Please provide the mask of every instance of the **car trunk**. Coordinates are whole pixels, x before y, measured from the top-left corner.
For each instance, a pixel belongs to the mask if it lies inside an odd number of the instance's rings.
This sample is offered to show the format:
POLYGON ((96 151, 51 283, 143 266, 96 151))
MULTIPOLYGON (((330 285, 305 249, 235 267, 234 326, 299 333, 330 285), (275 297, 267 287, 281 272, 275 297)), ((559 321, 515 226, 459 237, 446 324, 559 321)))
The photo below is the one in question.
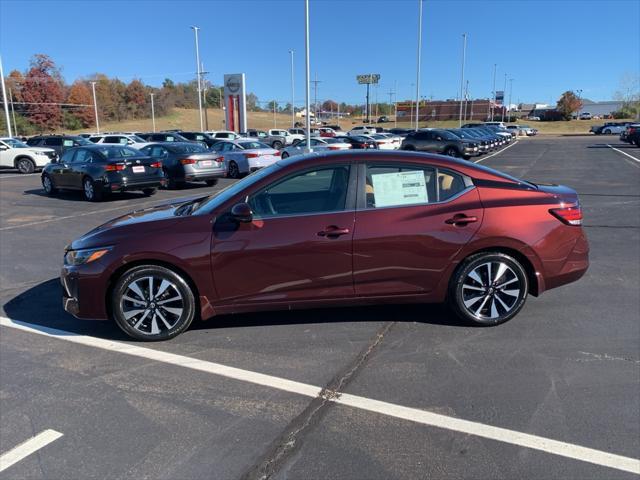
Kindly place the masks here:
MULTIPOLYGON (((189 162, 188 164, 196 170, 205 170, 216 169, 220 168, 224 165, 224 161, 221 154, 214 152, 210 153, 191 154, 183 158, 189 162)), ((185 161, 181 163, 186 164, 185 161)))
POLYGON ((535 184, 539 191, 552 195, 557 198, 559 203, 570 204, 578 204, 579 200, 578 195, 576 191, 566 186, 561 185, 549 184, 535 184))

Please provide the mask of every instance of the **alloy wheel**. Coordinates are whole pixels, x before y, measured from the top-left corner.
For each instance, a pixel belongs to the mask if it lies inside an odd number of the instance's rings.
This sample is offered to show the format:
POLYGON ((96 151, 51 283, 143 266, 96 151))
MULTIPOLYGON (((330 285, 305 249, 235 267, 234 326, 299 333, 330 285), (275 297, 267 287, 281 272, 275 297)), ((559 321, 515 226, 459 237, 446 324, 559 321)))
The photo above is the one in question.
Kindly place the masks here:
POLYGON ((90 179, 86 178, 83 185, 85 197, 89 200, 93 199, 95 194, 93 182, 90 179))
POLYGON ((240 174, 239 175, 239 170, 237 164, 234 162, 230 162, 229 167, 229 171, 228 173, 231 178, 239 178, 240 174))
POLYGON ((465 278, 462 285, 462 303, 469 314, 481 321, 487 321, 494 322, 499 321, 510 313, 517 305, 523 293, 523 289, 520 278, 512 268, 504 262, 496 261, 488 261, 477 266, 470 271, 465 278))
POLYGON ((32 161, 28 159, 22 159, 18 161, 17 167, 20 173, 25 174, 29 174, 34 172, 35 168, 35 167, 32 161))
POLYGON ((185 302, 182 294, 176 284, 164 278, 153 276, 147 276, 133 280, 127 285, 120 299, 120 309, 125 320, 130 326, 142 335, 156 335, 173 329, 179 322, 185 309, 185 302))
POLYGON ((52 192, 52 185, 51 180, 48 175, 45 175, 42 180, 44 191, 48 194, 52 192))

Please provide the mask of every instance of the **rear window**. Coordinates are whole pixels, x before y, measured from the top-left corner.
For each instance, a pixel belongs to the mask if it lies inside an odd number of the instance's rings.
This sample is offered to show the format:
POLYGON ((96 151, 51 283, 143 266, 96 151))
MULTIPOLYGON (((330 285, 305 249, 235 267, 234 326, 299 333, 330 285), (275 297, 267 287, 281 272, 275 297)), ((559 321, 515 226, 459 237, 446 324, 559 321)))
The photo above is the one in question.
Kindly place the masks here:
POLYGON ((188 145, 179 145, 168 147, 171 151, 177 153, 203 153, 207 151, 207 149, 200 145, 196 144, 192 144, 188 145))
POLYGON ((140 156, 140 152, 132 148, 128 147, 120 146, 122 147, 114 146, 107 147, 101 148, 98 151, 104 156, 109 159, 117 159, 131 157, 140 156))
POLYGON ((240 142, 239 144, 242 148, 247 149, 271 149, 271 147, 261 142, 240 142))

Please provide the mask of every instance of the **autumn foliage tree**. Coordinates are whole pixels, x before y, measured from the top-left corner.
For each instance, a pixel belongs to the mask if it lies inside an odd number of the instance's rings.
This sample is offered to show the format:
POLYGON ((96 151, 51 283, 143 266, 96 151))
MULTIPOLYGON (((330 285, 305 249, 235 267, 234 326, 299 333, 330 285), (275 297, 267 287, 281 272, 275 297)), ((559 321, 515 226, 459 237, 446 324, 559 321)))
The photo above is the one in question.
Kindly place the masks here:
POLYGON ((573 113, 579 111, 582 106, 582 102, 578 96, 572 91, 567 91, 562 94, 560 98, 557 102, 556 110, 562 115, 565 120, 571 120, 573 113))
POLYGON ((62 119, 62 111, 60 103, 64 101, 64 89, 61 75, 54 62, 47 55, 37 54, 32 58, 29 70, 25 76, 23 85, 21 89, 21 98, 25 104, 25 111, 27 118, 42 131, 55 129, 60 126, 62 119))
POLYGON ((71 114, 79 120, 83 128, 89 127, 94 125, 95 121, 93 108, 89 105, 93 104, 92 94, 86 83, 81 81, 77 81, 70 87, 67 99, 68 104, 88 105, 90 106, 77 107, 72 110, 71 114))

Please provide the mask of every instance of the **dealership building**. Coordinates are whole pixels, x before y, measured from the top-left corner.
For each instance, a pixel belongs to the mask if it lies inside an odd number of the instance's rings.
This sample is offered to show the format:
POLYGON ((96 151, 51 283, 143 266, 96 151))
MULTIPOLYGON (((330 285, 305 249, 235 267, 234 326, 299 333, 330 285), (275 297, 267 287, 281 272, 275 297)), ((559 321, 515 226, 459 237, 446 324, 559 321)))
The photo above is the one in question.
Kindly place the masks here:
MULTIPOLYGON (((447 99, 449 100, 429 101, 423 100, 419 102, 418 113, 419 117, 419 121, 454 120, 460 117, 460 100, 447 99)), ((462 104, 462 117, 468 121, 485 121, 491 117, 491 109, 494 102, 490 99, 469 99, 462 104)), ((398 120, 409 121, 415 121, 415 102, 407 101, 397 103, 397 116, 398 120)), ((494 109, 494 117, 502 115, 503 106, 497 104, 494 109)))

